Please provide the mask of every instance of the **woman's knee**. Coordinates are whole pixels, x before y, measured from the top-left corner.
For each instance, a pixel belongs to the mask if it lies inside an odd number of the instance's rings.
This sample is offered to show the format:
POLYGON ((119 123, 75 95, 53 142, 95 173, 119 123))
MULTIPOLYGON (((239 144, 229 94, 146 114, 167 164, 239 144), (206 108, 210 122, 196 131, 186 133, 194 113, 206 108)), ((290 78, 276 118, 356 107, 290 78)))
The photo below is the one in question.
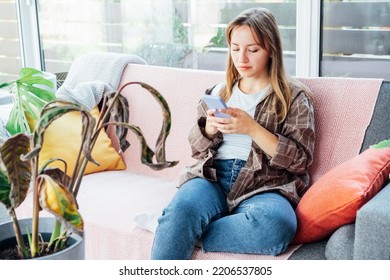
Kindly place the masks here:
POLYGON ((177 223, 181 222, 188 223, 188 220, 195 222, 199 222, 203 225, 209 223, 209 220, 223 212, 227 211, 226 199, 222 191, 212 183, 203 179, 197 178, 191 180, 180 188, 169 204, 164 210, 161 220, 167 218, 175 220, 177 223))
POLYGON ((276 255, 286 250, 289 244, 294 237, 297 229, 297 220, 294 210, 286 199, 282 197, 282 199, 278 198, 270 203, 256 203, 246 206, 245 213, 246 218, 253 228, 253 236, 254 242, 257 242, 259 246, 264 248, 264 253, 268 253, 274 255, 276 255))
POLYGON ((283 213, 279 209, 275 209, 268 211, 264 211, 264 209, 259 209, 253 208, 248 210, 245 214, 248 221, 252 223, 253 227, 264 232, 281 237, 285 236, 294 235, 296 231, 297 227, 297 222, 296 217, 294 213, 283 213))
POLYGON ((163 211, 163 215, 162 216, 170 215, 175 217, 176 218, 185 217, 183 218, 193 217, 197 215, 200 211, 199 210, 199 206, 196 199, 195 200, 185 196, 176 196, 163 211))

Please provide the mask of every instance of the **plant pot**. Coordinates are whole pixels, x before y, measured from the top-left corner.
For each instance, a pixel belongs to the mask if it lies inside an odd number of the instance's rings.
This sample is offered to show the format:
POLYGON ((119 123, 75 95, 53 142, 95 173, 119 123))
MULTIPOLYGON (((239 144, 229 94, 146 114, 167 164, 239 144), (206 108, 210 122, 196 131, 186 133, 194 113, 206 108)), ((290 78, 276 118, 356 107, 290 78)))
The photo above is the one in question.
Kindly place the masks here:
MULTIPOLYGON (((72 233, 67 242, 67 246, 64 250, 45 256, 34 258, 34 260, 81 260, 85 259, 85 247, 84 238, 80 235, 72 233)), ((11 221, 0 224, 0 251, 8 244, 12 243, 16 245, 16 241, 13 228, 13 225, 11 221)), ((52 231, 55 223, 55 218, 49 217, 41 217, 39 221, 39 231, 45 241, 49 240, 52 231)), ((28 227, 31 234, 32 218, 19 220, 20 227, 23 235, 27 234, 26 233, 26 228, 28 227)))

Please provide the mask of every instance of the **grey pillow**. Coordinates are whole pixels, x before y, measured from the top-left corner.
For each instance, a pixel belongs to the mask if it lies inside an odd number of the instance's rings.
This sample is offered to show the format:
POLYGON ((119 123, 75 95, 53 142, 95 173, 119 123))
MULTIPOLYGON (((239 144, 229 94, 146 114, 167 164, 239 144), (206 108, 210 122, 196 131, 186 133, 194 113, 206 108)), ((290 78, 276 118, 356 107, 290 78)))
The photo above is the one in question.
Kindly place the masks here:
POLYGON ((354 242, 355 230, 355 224, 347 224, 337 229, 332 235, 329 239, 326 245, 325 254, 326 259, 331 260, 349 260, 353 259, 354 242))

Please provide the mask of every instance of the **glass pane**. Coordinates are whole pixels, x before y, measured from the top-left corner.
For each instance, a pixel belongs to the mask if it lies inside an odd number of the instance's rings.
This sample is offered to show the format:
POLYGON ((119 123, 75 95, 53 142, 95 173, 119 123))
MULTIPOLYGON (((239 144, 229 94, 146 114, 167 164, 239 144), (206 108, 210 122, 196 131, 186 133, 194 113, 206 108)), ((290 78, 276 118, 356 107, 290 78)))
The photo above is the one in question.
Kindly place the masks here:
POLYGON ((21 60, 20 48, 18 36, 18 29, 16 7, 14 0, 2 0, 0 3, 0 83, 16 78, 22 65, 21 60))
POLYGON ((219 1, 197 0, 199 1, 175 1, 183 3, 187 2, 187 7, 189 7, 190 19, 188 22, 190 37, 189 43, 192 47, 192 51, 186 57, 182 67, 218 70, 224 70, 227 58, 227 48, 224 33, 224 29, 229 22, 243 10, 253 7, 264 7, 269 9, 275 16, 278 23, 283 43, 285 62, 287 70, 291 76, 295 74, 295 57, 296 27, 296 1, 244 1, 240 0, 232 1, 219 1))
POLYGON ((88 0, 83 1, 73 0, 64 1, 56 0, 39 0, 39 6, 40 28, 46 63, 46 70, 52 72, 62 72, 68 70, 71 62, 80 55, 84 53, 97 50, 102 51, 137 54, 145 59, 149 64, 173 67, 218 70, 224 70, 227 54, 227 50, 220 33, 229 21, 241 11, 247 8, 255 6, 263 6, 268 8, 275 14, 281 30, 285 52, 286 64, 289 74, 294 75, 295 71, 295 41, 296 1, 277 1, 185 0, 88 0), (218 44, 210 44, 211 38, 218 44))
POLYGON ((321 76, 340 76, 390 79, 389 65, 390 61, 390 1, 324 1, 323 8, 323 24, 322 47, 321 76))

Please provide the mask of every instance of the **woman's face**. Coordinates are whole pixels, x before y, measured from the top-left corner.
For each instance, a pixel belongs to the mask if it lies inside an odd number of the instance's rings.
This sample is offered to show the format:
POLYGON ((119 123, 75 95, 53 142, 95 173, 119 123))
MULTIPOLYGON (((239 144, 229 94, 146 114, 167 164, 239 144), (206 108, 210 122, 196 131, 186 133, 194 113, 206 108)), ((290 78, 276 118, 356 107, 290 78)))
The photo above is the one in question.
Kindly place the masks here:
POLYGON ((269 74, 268 75, 269 54, 267 50, 263 49, 255 39, 249 26, 245 25, 235 28, 231 37, 230 54, 234 65, 238 71, 242 78, 250 78, 261 79, 268 78, 269 74))

